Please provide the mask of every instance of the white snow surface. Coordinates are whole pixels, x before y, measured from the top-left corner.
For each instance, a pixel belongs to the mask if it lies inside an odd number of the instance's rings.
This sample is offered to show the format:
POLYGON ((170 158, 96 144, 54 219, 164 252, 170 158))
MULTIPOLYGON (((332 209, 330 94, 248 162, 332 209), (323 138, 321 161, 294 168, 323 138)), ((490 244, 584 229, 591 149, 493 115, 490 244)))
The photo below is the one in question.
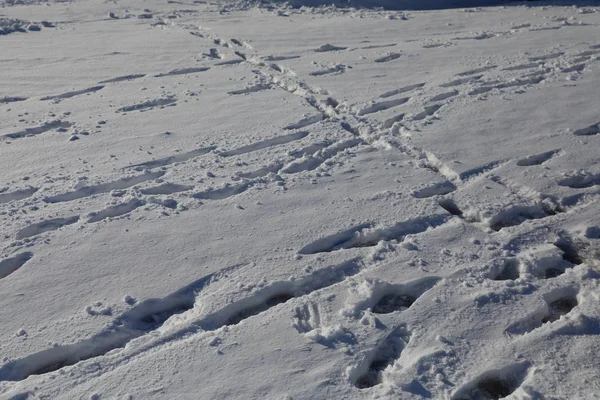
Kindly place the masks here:
POLYGON ((410 11, 416 3, 394 3, 404 10, 322 7, 307 3, 276 4, 222 3, 186 0, 78 0, 71 2, 2 2, 0 17, 0 147, 0 399, 66 399, 593 399, 600 396, 600 13, 594 4, 563 6, 533 2, 484 7, 410 11))

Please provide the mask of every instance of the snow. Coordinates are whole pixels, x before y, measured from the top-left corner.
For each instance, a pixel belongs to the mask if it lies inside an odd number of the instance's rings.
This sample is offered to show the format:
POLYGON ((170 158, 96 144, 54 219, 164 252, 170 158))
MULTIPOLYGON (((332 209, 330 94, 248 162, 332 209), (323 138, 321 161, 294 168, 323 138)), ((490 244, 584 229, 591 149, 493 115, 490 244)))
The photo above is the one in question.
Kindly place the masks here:
POLYGON ((199 1, 129 0, 125 2, 78 0, 72 2, 6 1, 0 7, 2 66, 0 77, 0 210, 2 242, 0 257, 0 398, 13 399, 593 399, 599 394, 600 323, 599 112, 600 53, 598 4, 516 3, 356 2, 341 8, 321 3, 218 3, 199 1))

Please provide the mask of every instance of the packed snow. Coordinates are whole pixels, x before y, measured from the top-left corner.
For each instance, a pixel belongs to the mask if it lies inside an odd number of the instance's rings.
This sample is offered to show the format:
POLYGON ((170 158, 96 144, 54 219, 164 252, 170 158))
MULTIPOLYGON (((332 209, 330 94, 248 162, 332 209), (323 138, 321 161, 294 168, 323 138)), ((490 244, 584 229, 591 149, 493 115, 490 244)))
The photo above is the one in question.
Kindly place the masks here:
POLYGON ((358 1, 334 6, 321 2, 215 2, 195 0, 135 0, 13 1, 0 2, 0 227, 3 238, 0 257, 0 399, 451 399, 592 399, 600 397, 600 14, 600 5, 591 1, 573 5, 527 2, 358 1))

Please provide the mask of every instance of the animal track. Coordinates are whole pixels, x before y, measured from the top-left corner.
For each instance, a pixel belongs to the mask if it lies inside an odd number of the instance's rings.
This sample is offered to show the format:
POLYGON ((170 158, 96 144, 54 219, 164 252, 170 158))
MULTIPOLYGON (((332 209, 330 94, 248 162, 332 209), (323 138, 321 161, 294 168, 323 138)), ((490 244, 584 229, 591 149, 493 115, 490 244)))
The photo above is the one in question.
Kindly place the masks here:
POLYGON ((108 207, 100 211, 90 213, 88 217, 88 223, 94 223, 109 218, 117 217, 128 213, 146 204, 146 202, 142 200, 136 199, 131 200, 131 201, 108 207))
POLYGON ((0 204, 7 203, 11 201, 20 200, 29 197, 38 191, 38 188, 29 188, 25 189, 22 189, 11 192, 5 193, 0 193, 0 204))
POLYGON ((335 251, 345 249, 375 246, 381 240, 387 241, 394 240, 402 241, 405 236, 411 234, 416 234, 441 225, 449 219, 447 215, 435 215, 401 222, 400 222, 391 227, 387 228, 373 229, 373 223, 368 223, 362 224, 330 236, 324 237, 305 246, 299 251, 299 254, 312 254, 335 251))
POLYGON ((37 235, 45 232, 52 231, 56 230, 64 226, 70 225, 75 223, 79 221, 79 216, 71 216, 73 217, 63 218, 50 219, 34 224, 30 225, 24 228, 17 232, 16 239, 19 240, 37 235))
POLYGON ((28 261, 33 257, 33 253, 29 252, 24 252, 18 254, 14 256, 0 261, 0 279, 4 278, 11 274, 20 268, 28 261))
POLYGON ((174 163, 187 161, 194 158, 207 154, 216 149, 216 147, 212 146, 210 147, 200 148, 188 152, 182 153, 167 157, 138 164, 134 164, 126 168, 133 168, 138 170, 147 169, 151 169, 165 166, 170 165, 174 163))
POLYGON ((400 326, 392 331, 374 350, 371 354, 367 356, 363 362, 357 369, 357 373, 358 377, 353 380, 354 385, 360 389, 364 389, 372 387, 382 383, 382 372, 389 366, 394 364, 400 357, 404 349, 410 340, 410 333, 405 326, 400 326))
POLYGON ((42 101, 60 99, 65 99, 74 97, 79 95, 91 93, 96 92, 103 89, 105 87, 101 85, 97 86, 95 86, 88 88, 76 91, 68 92, 63 94, 52 96, 48 96, 41 98, 42 101))
POLYGON ((123 107, 117 110, 117 112, 145 111, 152 109, 156 107, 164 107, 169 105, 173 105, 177 100, 173 97, 167 97, 165 98, 151 100, 140 103, 130 106, 123 107))
POLYGON ((55 120, 53 121, 47 122, 37 127, 27 128, 21 131, 13 133, 6 134, 1 137, 12 139, 16 139, 34 136, 39 135, 48 131, 56 129, 65 129, 69 128, 74 125, 71 122, 59 120, 55 120))
POLYGON ((71 192, 66 193, 53 196, 49 196, 44 198, 45 203, 53 203, 66 202, 103 193, 107 193, 113 190, 123 190, 141 183, 159 178, 166 173, 163 171, 157 171, 129 177, 125 177, 112 182, 90 186, 86 186, 71 192))
POLYGON ((600 133, 600 122, 598 122, 587 127, 574 131, 573 134, 577 136, 588 136, 595 135, 599 133, 600 133))
POLYGON ((157 78, 178 75, 190 74, 204 72, 210 70, 210 67, 191 67, 187 68, 175 69, 165 73, 161 73, 156 75, 153 76, 157 78))
POLYGON ((404 104, 409 101, 410 98, 406 97, 407 98, 402 98, 385 101, 378 102, 374 102, 370 105, 362 108, 358 110, 357 115, 362 116, 378 112, 392 108, 404 104))
POLYGON ((225 157, 229 157, 236 156, 260 150, 275 146, 286 144, 295 141, 308 137, 309 133, 305 131, 301 131, 293 133, 268 139, 245 146, 232 150, 219 153, 219 155, 225 157))
POLYGON ((560 153, 560 150, 554 150, 546 152, 540 154, 528 156, 518 161, 517 164, 519 166, 529 166, 540 165, 549 160, 560 153))

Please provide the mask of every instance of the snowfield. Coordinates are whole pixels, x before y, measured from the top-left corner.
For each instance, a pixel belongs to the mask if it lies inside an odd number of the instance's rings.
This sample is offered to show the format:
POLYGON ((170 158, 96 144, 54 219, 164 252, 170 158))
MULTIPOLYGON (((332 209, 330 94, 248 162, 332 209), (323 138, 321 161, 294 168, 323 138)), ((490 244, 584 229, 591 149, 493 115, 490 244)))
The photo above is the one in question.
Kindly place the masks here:
POLYGON ((71 2, 6 1, 0 4, 0 226, 3 239, 0 258, 0 399, 452 399, 597 399, 600 391, 600 5, 589 2, 574 6, 529 3, 429 10, 437 3, 393 2, 400 10, 273 4, 219 3, 196 0, 78 0, 71 2))

